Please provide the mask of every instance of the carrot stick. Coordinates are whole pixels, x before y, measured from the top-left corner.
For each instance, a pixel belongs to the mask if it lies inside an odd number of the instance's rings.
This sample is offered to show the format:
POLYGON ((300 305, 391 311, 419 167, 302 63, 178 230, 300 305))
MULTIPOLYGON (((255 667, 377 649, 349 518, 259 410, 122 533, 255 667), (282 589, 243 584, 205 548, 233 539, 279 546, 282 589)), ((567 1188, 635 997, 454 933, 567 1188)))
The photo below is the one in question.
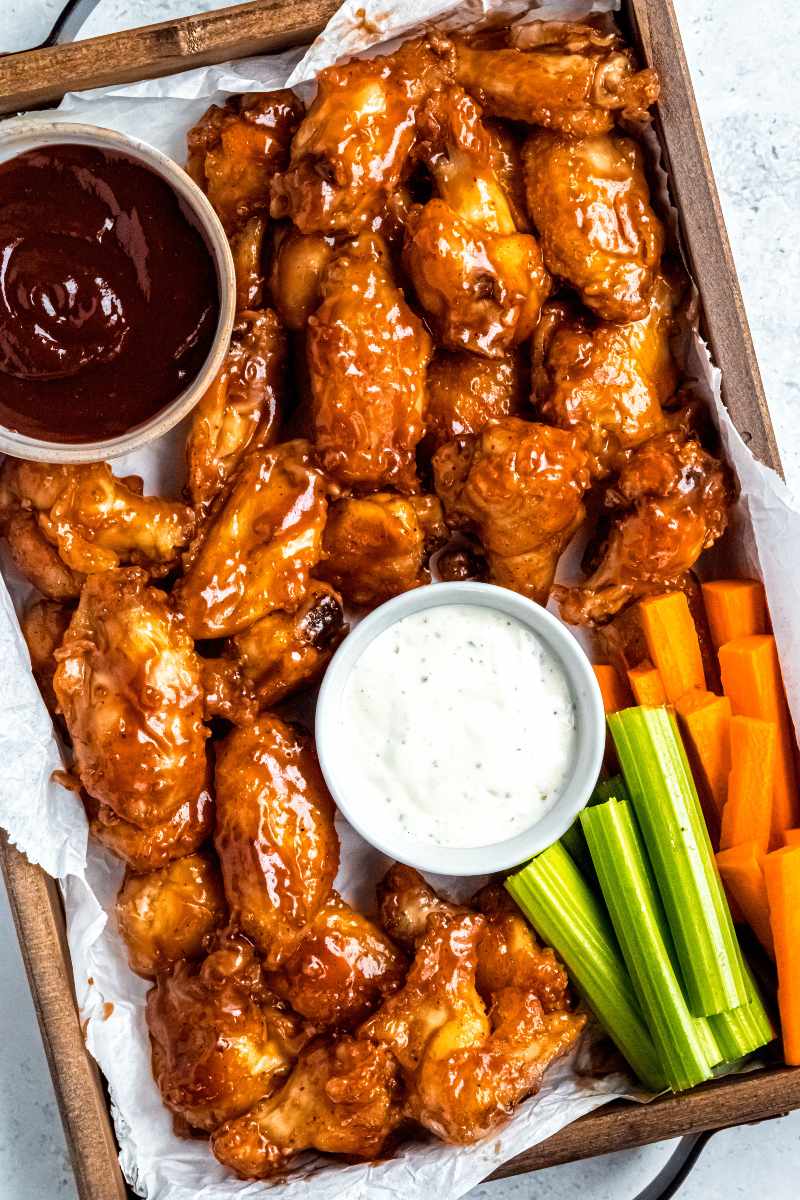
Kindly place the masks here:
POLYGON ((770 849, 778 849, 783 843, 783 831, 800 825, 800 807, 795 759, 795 738, 783 686, 775 641, 773 635, 750 635, 727 643, 720 648, 719 657, 724 692, 730 698, 733 713, 774 722, 777 727, 777 744, 770 849))
POLYGON ((712 640, 716 649, 729 642, 740 637, 767 633, 767 611, 763 584, 757 580, 741 580, 735 579, 710 581, 701 585, 712 640))
POLYGON ((790 1065, 800 1065, 800 846, 782 849, 768 855, 763 861, 778 975, 778 996, 781 1019, 785 1062, 790 1065))
POLYGON ((730 722, 730 743, 731 763, 727 799, 722 816, 720 846, 722 850, 750 841, 755 842, 763 853, 767 852, 770 839, 775 773, 777 730, 775 723, 749 717, 733 716, 730 722))
POLYGON ((773 939, 770 921, 770 912, 763 870, 764 857, 759 848, 753 841, 718 852, 715 859, 726 890, 733 899, 758 939, 770 955, 774 955, 773 939))
POLYGON ((783 832, 784 847, 800 846, 800 829, 790 829, 783 832))
POLYGON ((630 686, 637 705, 661 706, 666 704, 666 696, 659 671, 648 661, 644 661, 641 665, 631 669, 627 673, 630 686))
POLYGON ((728 780, 731 765, 730 752, 730 733, 731 705, 728 699, 700 689, 692 689, 684 694, 675 705, 680 727, 695 780, 712 843, 716 848, 719 844, 721 819, 727 798, 728 780))
POLYGON ((705 689, 706 684, 699 642, 686 595, 680 591, 649 597, 639 602, 639 608, 650 659, 660 674, 668 701, 673 704, 692 687, 705 689))
POLYGON ((594 664, 593 669, 599 684, 606 714, 615 712, 631 706, 633 702, 633 697, 626 681, 612 664, 594 664))

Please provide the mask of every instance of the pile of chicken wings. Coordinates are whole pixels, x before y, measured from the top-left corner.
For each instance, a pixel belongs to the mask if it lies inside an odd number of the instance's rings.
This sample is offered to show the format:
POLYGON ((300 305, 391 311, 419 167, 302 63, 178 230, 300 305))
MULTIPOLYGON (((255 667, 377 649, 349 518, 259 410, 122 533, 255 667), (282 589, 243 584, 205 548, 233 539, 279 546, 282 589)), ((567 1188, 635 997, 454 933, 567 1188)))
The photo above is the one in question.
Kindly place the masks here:
POLYGON ((80 790, 94 836, 128 865, 116 912, 133 970, 155 981, 146 1004, 156 1082, 181 1129, 208 1132, 215 1155, 243 1177, 269 1178, 306 1149, 374 1159, 417 1125, 451 1142, 469 1143, 495 1129, 578 1037, 585 1017, 573 1011, 564 970, 493 884, 463 907, 446 903, 411 869, 394 866, 379 887, 376 922, 351 909, 332 888, 340 860, 333 808, 309 739, 280 705, 317 681, 346 630, 345 608, 368 608, 429 580, 433 552, 442 578, 481 577, 546 603, 561 555, 592 509, 601 514, 587 545, 584 581, 554 589, 566 621, 602 627, 647 592, 690 586, 693 563, 723 532, 732 491, 726 470, 701 443, 697 411, 672 350, 688 287, 652 205, 640 135, 659 83, 602 24, 535 22, 466 39, 434 32, 384 56, 325 69, 308 111, 291 92, 240 95, 210 109, 188 135, 190 172, 219 214, 235 255, 238 315, 225 366, 194 412, 188 433, 186 503, 143 495, 140 479, 115 477, 108 465, 56 466, 7 459, 0 473, 0 525, 14 563, 42 595, 23 618, 34 674, 73 751, 72 786, 80 790))

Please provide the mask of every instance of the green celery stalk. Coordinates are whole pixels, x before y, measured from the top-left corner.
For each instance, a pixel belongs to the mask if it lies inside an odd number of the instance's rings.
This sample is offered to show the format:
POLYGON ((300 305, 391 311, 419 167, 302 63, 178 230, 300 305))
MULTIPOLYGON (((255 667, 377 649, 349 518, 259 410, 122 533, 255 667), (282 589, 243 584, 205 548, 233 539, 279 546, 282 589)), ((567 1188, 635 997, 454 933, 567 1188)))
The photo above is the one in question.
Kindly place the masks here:
POLYGON ((580 819, 602 891, 624 959, 671 1090, 683 1091, 711 1077, 713 1067, 719 1060, 718 1050, 705 1022, 690 1015, 673 963, 674 952, 662 905, 652 879, 640 835, 627 802, 612 800, 585 810, 580 819))
POLYGON ((776 1035, 750 968, 742 956, 742 966, 752 994, 752 999, 746 1004, 723 1013, 710 1016, 708 1021, 722 1054, 722 1062, 731 1063, 740 1059, 771 1042, 776 1035))
POLYGON ((561 842, 577 866, 591 886, 595 882, 593 877, 594 871, 591 859, 581 827, 580 819, 578 817, 573 824, 561 838, 561 842))
POLYGON ((555 843, 505 881, 506 888, 539 934, 562 958, 574 982, 599 1021, 644 1085, 654 1091, 662 1091, 666 1085, 660 1062, 637 1001, 632 984, 604 909, 589 887, 568 853, 560 843, 555 843))
POLYGON ((629 800, 630 798, 625 782, 621 775, 616 775, 608 779, 598 781, 589 802, 590 805, 606 802, 611 799, 622 800, 629 800))
POLYGON ((745 1005, 750 998, 731 918, 713 858, 713 853, 686 756, 673 715, 664 707, 635 707, 608 716, 608 723, 670 928, 690 1011, 696 1016, 708 1016, 745 1005))

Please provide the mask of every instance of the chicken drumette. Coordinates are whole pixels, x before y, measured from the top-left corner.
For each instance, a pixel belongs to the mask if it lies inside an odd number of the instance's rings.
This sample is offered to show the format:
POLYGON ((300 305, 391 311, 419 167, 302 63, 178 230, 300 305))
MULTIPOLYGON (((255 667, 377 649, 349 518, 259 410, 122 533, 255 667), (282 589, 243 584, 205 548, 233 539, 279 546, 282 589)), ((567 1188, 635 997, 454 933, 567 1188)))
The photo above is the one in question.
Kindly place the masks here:
POLYGON ((696 441, 676 432, 655 436, 635 452, 605 496, 611 528, 597 554, 598 566, 581 586, 557 589, 562 618, 574 624, 601 624, 631 602, 647 594, 675 589, 697 560, 725 531, 733 490, 727 469, 696 441))
POLYGON ((444 445, 433 459, 435 483, 449 525, 475 532, 485 549, 491 581, 522 593, 539 602, 546 603, 559 557, 584 519, 583 497, 590 484, 589 459, 575 434, 510 416, 486 428, 481 434, 444 445))

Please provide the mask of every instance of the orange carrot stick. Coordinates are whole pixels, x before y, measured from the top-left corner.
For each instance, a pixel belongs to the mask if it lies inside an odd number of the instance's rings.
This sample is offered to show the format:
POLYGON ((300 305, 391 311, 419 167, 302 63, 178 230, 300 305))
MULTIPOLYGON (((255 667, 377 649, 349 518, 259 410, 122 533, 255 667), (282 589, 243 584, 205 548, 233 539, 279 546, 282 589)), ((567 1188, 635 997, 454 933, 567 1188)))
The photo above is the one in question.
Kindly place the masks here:
POLYGON ((750 842, 718 852, 716 856, 717 865, 726 890, 738 906, 744 918, 766 950, 773 956, 774 952, 769 905, 763 871, 764 857, 755 843, 750 842))
POLYGON ((667 703, 666 695, 659 671, 649 661, 645 662, 627 672, 629 682, 636 704, 647 706, 661 706, 667 703))
POLYGON ((782 849, 767 855, 763 863, 778 974, 778 996, 781 1019, 785 1062, 790 1065, 800 1065, 800 846, 782 849))
POLYGON ((777 738, 777 726, 773 723, 750 717, 733 716, 730 722, 730 742, 731 764, 727 797, 722 816, 720 846, 722 850, 750 841, 755 842, 763 853, 767 852, 771 834, 777 738))
POLYGON ((598 681, 606 714, 612 713, 631 706, 633 702, 633 697, 626 681, 612 664, 594 664, 593 669, 598 681))
POLYGON ((724 693, 730 698, 734 714, 759 718, 777 724, 777 744, 770 849, 780 848, 783 842, 783 831, 800 825, 800 807, 795 759, 795 738, 783 687, 775 640, 772 635, 752 635, 736 639, 722 646, 719 655, 724 693))
POLYGON ((705 689, 706 684, 699 641, 687 598, 682 591, 649 597, 639 602, 639 608, 649 656, 660 675, 668 701, 674 703, 691 688, 705 689))
POLYGON ((784 846, 787 847, 800 846, 800 829, 790 829, 783 832, 784 846))
POLYGON ((759 580, 741 580, 735 579, 710 581, 702 584, 703 597, 713 644, 718 649, 728 642, 740 637, 767 633, 767 614, 764 586, 759 580))
POLYGON ((718 847, 721 820, 726 801, 731 762, 730 755, 730 733, 731 705, 728 699, 700 689, 692 689, 684 694, 675 705, 681 731, 713 846, 718 847))

